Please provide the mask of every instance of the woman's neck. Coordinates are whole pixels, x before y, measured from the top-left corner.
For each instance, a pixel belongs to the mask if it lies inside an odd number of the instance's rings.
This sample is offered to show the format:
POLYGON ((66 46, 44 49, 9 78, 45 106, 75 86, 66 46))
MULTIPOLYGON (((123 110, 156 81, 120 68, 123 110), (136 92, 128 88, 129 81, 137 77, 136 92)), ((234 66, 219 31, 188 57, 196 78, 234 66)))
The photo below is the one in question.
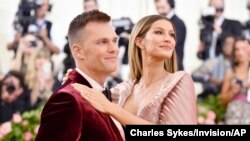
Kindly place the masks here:
POLYGON ((142 75, 141 79, 139 83, 146 87, 150 86, 150 85, 155 83, 165 78, 166 75, 170 73, 168 72, 164 69, 164 63, 163 61, 161 62, 156 62, 144 63, 143 66, 142 75))
POLYGON ((248 72, 249 66, 249 62, 248 61, 244 61, 246 62, 239 63, 237 67, 239 71, 240 70, 243 71, 247 70, 248 72))

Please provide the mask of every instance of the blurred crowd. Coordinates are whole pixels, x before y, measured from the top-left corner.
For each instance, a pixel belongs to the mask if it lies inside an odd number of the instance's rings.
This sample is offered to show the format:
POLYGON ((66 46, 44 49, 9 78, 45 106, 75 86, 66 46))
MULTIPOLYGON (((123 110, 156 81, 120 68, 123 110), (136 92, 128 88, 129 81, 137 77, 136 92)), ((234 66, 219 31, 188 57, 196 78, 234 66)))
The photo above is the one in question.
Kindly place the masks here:
MULTIPOLYGON (((35 109, 46 101, 57 87, 61 85, 62 76, 66 73, 67 69, 76 67, 74 62, 67 43, 61 50, 53 41, 51 30, 53 23, 46 19, 46 13, 51 12, 52 6, 48 0, 36 0, 32 1, 24 0, 20 0, 19 8, 13 23, 13 28, 14 32, 13 39, 6 46, 8 50, 14 52, 8 74, 1 74, 0 79, 0 123, 11 120, 13 114, 17 112, 22 113, 29 110, 35 109), (52 55, 64 53, 65 57, 59 67, 56 66, 57 62, 52 59, 52 55), (33 16, 31 10, 34 10, 33 16)), ((225 119, 225 124, 250 124, 250 72, 249 68, 250 52, 250 20, 243 23, 223 16, 224 7, 226 3, 224 0, 210 0, 208 6, 202 13, 199 26, 200 28, 200 43, 197 52, 197 57, 202 61, 202 65, 197 68, 192 74, 194 82, 201 83, 203 87, 202 93, 198 94, 198 100, 205 99, 211 95, 220 97, 221 104, 226 106, 225 119)), ((120 50, 119 59, 120 67, 107 80, 106 85, 110 88, 127 79, 129 75, 128 64, 128 49, 129 35, 133 26, 133 22, 128 18, 122 18, 118 20, 113 20, 116 31, 120 38, 119 43, 120 50)), ((154 0, 155 6, 158 14, 168 17, 174 24, 177 32, 177 41, 176 50, 179 70, 185 70, 183 63, 186 34, 186 28, 185 23, 175 12, 175 0, 154 0)), ((83 11, 89 11, 99 8, 97 0, 83 0, 83 11)), ((245 7, 250 11, 250 0, 248 0, 245 7)), ((209 116, 213 118, 216 116, 209 112, 209 116)))

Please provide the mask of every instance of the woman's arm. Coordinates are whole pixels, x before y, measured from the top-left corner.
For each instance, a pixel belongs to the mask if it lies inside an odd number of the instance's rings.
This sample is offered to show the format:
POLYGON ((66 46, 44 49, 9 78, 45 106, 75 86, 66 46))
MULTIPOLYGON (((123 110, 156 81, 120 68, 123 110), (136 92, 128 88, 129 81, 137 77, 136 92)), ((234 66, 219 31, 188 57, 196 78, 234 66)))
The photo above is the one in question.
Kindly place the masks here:
POLYGON ((128 125, 129 124, 153 124, 143 119, 132 114, 115 104, 109 101, 108 100, 104 95, 97 91, 86 86, 79 84, 76 83, 72 85, 92 106, 97 110, 103 113, 108 114, 113 117, 124 126, 128 125))
POLYGON ((238 91, 239 91, 240 88, 241 87, 236 84, 232 84, 232 78, 233 74, 231 70, 227 72, 225 76, 225 78, 223 82, 222 89, 220 97, 221 100, 224 105, 227 105, 228 102, 231 101, 231 100, 238 91))
POLYGON ((152 123, 137 116, 136 116, 122 108, 113 103, 109 102, 109 104, 111 105, 107 106, 108 112, 108 114, 115 118, 119 123, 121 123, 122 126, 125 126, 129 124, 144 124, 142 125, 149 124, 154 124, 152 123))

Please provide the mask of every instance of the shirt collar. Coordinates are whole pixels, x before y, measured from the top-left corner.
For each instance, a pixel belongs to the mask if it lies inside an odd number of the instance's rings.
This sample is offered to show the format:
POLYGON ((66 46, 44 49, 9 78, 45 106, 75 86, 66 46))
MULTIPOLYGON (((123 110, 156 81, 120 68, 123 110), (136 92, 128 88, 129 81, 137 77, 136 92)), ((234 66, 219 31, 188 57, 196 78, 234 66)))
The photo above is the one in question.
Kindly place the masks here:
POLYGON ((93 88, 94 89, 100 91, 102 91, 104 89, 103 86, 102 86, 93 79, 90 77, 85 73, 78 68, 76 68, 76 71, 86 79, 90 84, 93 88))
POLYGON ((221 26, 225 18, 222 16, 220 17, 215 21, 217 25, 221 26))
POLYGON ((174 10, 173 9, 169 11, 166 17, 169 19, 171 19, 175 14, 174 10))

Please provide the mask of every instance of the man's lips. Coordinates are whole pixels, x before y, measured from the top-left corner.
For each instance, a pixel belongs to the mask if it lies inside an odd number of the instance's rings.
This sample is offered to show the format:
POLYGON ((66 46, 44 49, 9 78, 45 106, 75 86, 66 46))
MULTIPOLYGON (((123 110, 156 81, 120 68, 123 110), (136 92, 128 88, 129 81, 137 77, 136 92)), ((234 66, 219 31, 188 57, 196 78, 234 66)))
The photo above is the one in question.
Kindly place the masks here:
POLYGON ((117 59, 117 57, 115 56, 111 56, 109 57, 105 57, 106 60, 116 61, 117 59))

